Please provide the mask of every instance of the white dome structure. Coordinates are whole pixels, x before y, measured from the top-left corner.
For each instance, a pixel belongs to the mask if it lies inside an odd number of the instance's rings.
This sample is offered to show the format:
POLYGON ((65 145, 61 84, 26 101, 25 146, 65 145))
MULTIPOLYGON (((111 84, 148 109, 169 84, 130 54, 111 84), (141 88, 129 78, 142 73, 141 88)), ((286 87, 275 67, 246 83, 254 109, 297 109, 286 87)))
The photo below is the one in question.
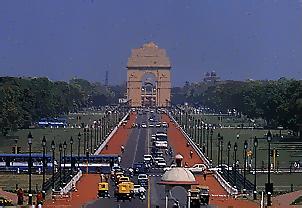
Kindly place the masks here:
POLYGON ((172 168, 164 173, 159 184, 168 185, 197 185, 198 183, 195 178, 193 174, 188 170, 182 167, 174 167, 176 168, 172 168))
POLYGON ((181 162, 183 158, 183 156, 179 154, 175 156, 176 163, 176 167, 172 168, 164 173, 159 184, 166 185, 197 185, 198 183, 195 178, 193 174, 188 170, 182 167, 181 166, 181 162))

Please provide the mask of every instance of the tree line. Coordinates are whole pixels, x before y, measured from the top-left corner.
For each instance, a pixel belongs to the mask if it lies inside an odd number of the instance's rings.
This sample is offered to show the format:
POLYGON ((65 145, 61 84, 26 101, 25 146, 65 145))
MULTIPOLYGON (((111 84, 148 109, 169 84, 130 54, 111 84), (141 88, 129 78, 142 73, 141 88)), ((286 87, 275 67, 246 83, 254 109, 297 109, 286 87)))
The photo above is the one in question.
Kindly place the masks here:
POLYGON ((302 82, 297 80, 282 78, 278 80, 252 81, 222 81, 214 84, 210 84, 205 82, 195 83, 186 83, 184 87, 172 88, 172 102, 177 103, 189 102, 190 103, 197 106, 206 106, 221 112, 225 112, 229 109, 235 109, 250 118, 264 118, 267 122, 268 126, 273 127, 281 126, 295 130, 297 130, 297 124, 302 124, 302 82))
POLYGON ((54 117, 68 114, 70 112, 74 112, 89 107, 106 105, 117 101, 117 96, 120 96, 122 87, 117 87, 112 89, 103 85, 100 83, 91 83, 82 79, 73 79, 68 82, 60 81, 51 81, 46 78, 29 78, 7 77, 0 77, 0 127, 2 134, 6 134, 10 130, 15 130, 19 128, 27 128, 35 122, 44 117, 54 117))

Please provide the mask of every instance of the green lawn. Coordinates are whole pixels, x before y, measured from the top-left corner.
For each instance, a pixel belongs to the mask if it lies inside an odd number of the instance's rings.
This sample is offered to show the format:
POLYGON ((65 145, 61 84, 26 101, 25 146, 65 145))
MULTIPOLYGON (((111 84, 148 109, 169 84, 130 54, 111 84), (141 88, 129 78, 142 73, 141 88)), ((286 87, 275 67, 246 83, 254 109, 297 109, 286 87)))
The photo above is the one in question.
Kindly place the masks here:
MULTIPOLYGON (((24 190, 28 190, 29 184, 28 179, 29 181, 29 178, 27 174, 21 174, 12 173, 8 174, 0 174, 0 187, 4 190, 11 191, 15 191, 16 189, 16 184, 24 190)), ((42 175, 32 175, 32 189, 35 190, 38 188, 38 190, 41 190, 42 183, 43 177, 42 175)), ((46 175, 46 180, 51 177, 50 175, 46 175)))
MULTIPOLYGON (((73 146, 73 154, 77 154, 78 144, 78 135, 79 131, 82 134, 80 147, 81 147, 80 153, 84 155, 84 146, 83 129, 70 127, 66 128, 46 128, 22 129, 15 132, 10 132, 8 136, 0 136, 0 153, 12 153, 12 148, 15 144, 15 139, 18 139, 18 144, 21 148, 21 153, 26 153, 30 150, 27 141, 27 136, 30 131, 33 137, 32 152, 38 152, 42 153, 42 146, 41 144, 43 136, 45 136, 47 141, 46 149, 48 154, 51 154, 51 141, 54 140, 56 145, 56 157, 58 157, 59 153, 58 149, 59 143, 67 142, 67 146, 66 153, 68 156, 70 153, 70 144, 69 142, 72 135, 74 141, 73 146)), ((102 114, 98 112, 91 113, 81 114, 81 122, 84 122, 86 124, 92 124, 94 120, 99 120, 102 116, 102 114)), ((69 121, 71 125, 77 124, 77 115, 69 115, 69 121)), ((94 138, 93 140, 93 147, 94 145, 94 138)), ((94 137, 94 130, 93 135, 94 137)), ((89 145, 90 147, 90 140, 89 145)))

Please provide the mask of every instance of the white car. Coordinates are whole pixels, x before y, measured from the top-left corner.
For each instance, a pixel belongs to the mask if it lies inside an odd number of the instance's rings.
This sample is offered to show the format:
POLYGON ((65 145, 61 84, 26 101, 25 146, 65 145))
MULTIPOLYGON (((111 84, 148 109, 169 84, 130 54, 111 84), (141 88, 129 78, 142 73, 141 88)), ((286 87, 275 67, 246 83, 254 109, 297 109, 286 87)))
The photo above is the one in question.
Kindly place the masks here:
POLYGON ((139 174, 138 176, 138 180, 148 180, 148 176, 145 174, 139 174))
POLYGON ((168 124, 165 122, 163 122, 162 125, 162 127, 167 128, 168 128, 168 124))
POLYGON ((191 167, 187 168, 189 170, 193 173, 201 173, 206 170, 206 165, 202 164, 196 164, 191 167))
POLYGON ((155 125, 157 126, 155 127, 160 128, 161 126, 161 124, 159 123, 155 125))
POLYGON ((171 169, 176 167, 175 163, 174 165, 173 163, 170 167, 166 167, 162 170, 167 171, 171 169))
POLYGON ((163 168, 167 167, 166 166, 166 161, 162 158, 156 161, 156 167, 163 168))
POLYGON ((151 155, 144 155, 144 162, 147 163, 153 163, 153 156, 151 155))
POLYGON ((141 127, 143 128, 147 128, 147 125, 144 123, 142 123, 141 127))
MULTIPOLYGON (((226 170, 228 169, 228 166, 226 164, 222 164, 222 167, 221 165, 208 169, 211 171, 221 171, 222 168, 226 170)), ((229 170, 232 170, 232 166, 229 166, 229 170)))
POLYGON ((154 124, 149 124, 149 128, 153 128, 154 126, 154 124))
POLYGON ((168 145, 167 141, 155 141, 155 147, 160 148, 166 149, 168 146, 168 145))
POLYGON ((142 187, 138 184, 135 184, 134 187, 134 194, 137 195, 139 194, 139 189, 142 187))

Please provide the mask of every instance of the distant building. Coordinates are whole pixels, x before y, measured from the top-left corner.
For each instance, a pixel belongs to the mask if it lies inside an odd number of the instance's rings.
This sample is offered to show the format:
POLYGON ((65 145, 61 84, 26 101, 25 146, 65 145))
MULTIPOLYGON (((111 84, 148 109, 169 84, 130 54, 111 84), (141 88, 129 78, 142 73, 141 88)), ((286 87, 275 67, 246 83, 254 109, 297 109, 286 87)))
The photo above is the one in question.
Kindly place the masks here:
POLYGON ((205 76, 203 80, 204 82, 208 83, 213 84, 220 81, 220 77, 218 76, 217 75, 215 71, 211 71, 213 72, 206 72, 205 76))

